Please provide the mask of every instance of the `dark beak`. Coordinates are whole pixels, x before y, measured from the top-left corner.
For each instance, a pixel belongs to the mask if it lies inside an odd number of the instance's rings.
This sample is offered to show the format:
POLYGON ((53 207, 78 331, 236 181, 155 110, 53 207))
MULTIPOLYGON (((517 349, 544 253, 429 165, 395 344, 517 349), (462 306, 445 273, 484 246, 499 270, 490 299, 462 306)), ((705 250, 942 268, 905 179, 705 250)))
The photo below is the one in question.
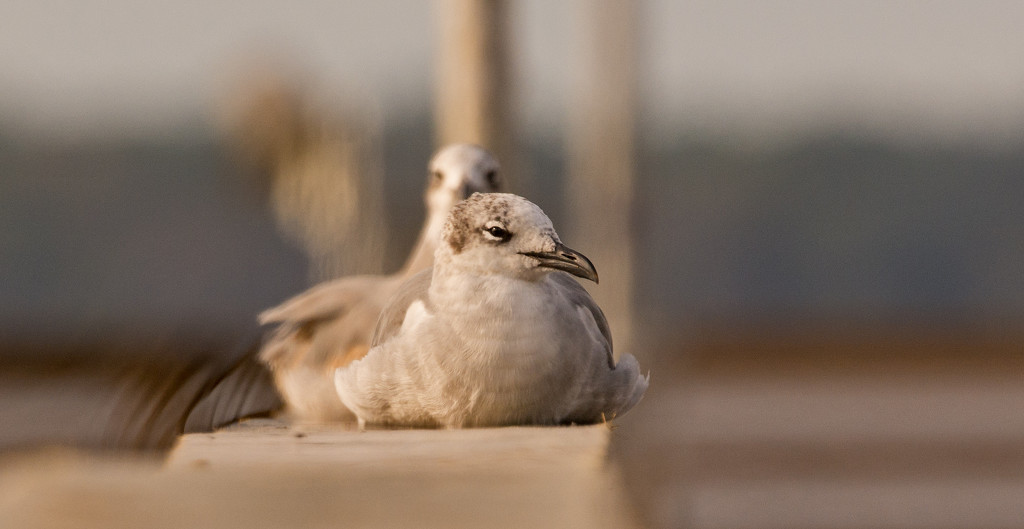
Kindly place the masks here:
POLYGON ((521 254, 539 260, 539 266, 546 267, 566 272, 575 276, 593 281, 598 284, 598 275, 594 266, 586 256, 557 242, 554 252, 522 252, 521 254))

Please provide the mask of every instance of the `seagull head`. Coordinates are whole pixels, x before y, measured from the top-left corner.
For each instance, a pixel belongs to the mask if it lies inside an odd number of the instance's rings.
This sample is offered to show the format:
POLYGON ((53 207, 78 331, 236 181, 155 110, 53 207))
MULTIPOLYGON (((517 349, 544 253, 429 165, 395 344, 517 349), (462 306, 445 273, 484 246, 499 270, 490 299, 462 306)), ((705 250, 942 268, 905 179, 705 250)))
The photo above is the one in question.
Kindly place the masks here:
POLYGON ((449 216, 442 235, 443 244, 438 247, 437 263, 481 274, 500 274, 526 280, 539 280, 556 269, 597 283, 598 275, 591 261, 584 255, 564 245, 560 240, 550 220, 538 206, 518 195, 499 193, 475 193, 467 199, 455 205, 449 216))
POLYGON ((492 154, 480 146, 469 144, 451 144, 438 151, 430 161, 426 200, 428 211, 432 214, 445 215, 454 204, 477 192, 485 193, 499 191, 502 184, 499 172, 499 164, 492 154))

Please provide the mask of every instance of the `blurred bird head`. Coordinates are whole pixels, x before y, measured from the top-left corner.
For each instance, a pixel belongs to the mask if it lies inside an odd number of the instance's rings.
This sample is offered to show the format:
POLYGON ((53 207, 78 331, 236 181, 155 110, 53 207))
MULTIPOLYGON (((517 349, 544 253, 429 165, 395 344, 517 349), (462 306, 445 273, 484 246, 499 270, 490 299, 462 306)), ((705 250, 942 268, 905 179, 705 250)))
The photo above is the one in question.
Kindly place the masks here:
POLYGON ((439 246, 436 260, 439 265, 477 274, 498 274, 525 280, 537 281, 556 269, 597 283, 598 275, 591 261, 584 255, 562 244, 550 220, 538 206, 518 195, 499 193, 486 194, 476 193, 464 201, 455 205, 445 226, 442 237, 444 244, 439 246))
POLYGON ((451 144, 441 149, 434 155, 429 164, 429 178, 426 196, 426 204, 429 212, 443 214, 449 211, 453 205, 476 192, 487 193, 499 191, 502 185, 498 162, 492 154, 483 148, 473 144, 451 144))

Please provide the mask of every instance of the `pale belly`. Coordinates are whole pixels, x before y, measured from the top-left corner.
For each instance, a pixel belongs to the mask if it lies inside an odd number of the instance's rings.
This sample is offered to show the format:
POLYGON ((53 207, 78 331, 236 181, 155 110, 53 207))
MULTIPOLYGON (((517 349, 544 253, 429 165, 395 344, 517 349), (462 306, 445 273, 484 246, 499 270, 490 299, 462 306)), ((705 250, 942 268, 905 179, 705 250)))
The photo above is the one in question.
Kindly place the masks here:
POLYGON ((436 344, 433 350, 434 361, 428 363, 443 366, 434 373, 429 384, 440 400, 452 402, 447 411, 463 426, 476 426, 526 423, 543 424, 559 423, 568 412, 568 394, 576 384, 577 372, 573 369, 578 353, 573 345, 564 339, 564 329, 556 326, 554 319, 543 310, 529 314, 519 314, 514 318, 481 320, 477 318, 463 318, 455 330, 458 339, 450 341, 451 346, 436 344))
POLYGON ((523 424, 558 424, 573 416, 581 395, 598 371, 607 369, 603 349, 593 341, 592 334, 571 302, 541 285, 513 282, 489 281, 480 288, 463 288, 458 297, 436 298, 431 290, 431 306, 411 304, 400 332, 339 377, 344 400, 368 423, 454 427, 523 424))

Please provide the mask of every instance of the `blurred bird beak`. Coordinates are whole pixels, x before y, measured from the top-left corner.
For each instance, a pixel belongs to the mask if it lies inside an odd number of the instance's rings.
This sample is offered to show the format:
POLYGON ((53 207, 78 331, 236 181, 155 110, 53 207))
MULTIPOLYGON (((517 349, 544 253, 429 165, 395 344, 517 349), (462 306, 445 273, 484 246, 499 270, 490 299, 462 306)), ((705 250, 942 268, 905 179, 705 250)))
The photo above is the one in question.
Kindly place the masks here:
POLYGON ((599 283, 598 274, 592 262, 584 255, 558 242, 553 252, 521 252, 521 254, 538 260, 540 266, 563 271, 581 278, 587 279, 599 283))
POLYGON ((466 183, 462 186, 462 199, 465 199, 469 197, 473 194, 478 192, 481 193, 485 193, 489 192, 486 186, 478 185, 471 180, 472 179, 467 179, 466 183))

